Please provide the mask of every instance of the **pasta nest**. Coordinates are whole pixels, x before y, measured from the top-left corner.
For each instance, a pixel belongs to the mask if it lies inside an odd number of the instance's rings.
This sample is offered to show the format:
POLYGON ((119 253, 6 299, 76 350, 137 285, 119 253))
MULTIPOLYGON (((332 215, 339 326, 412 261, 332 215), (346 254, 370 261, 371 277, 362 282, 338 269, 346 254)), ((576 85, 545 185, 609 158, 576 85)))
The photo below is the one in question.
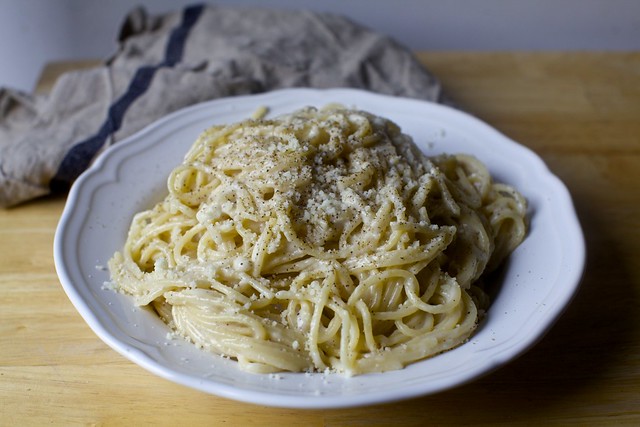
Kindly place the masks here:
POLYGON ((393 121, 365 112, 332 105, 321 109, 307 108, 273 119, 252 119, 229 125, 215 126, 203 132, 168 180, 168 196, 152 208, 135 215, 123 250, 115 254, 109 265, 115 289, 133 296, 136 304, 151 307, 179 334, 210 351, 236 359, 242 369, 259 373, 283 371, 333 371, 351 375, 392 370, 456 347, 469 339, 489 301, 478 280, 497 266, 525 237, 526 201, 510 186, 493 182, 488 170, 478 159, 465 155, 426 157, 393 121))

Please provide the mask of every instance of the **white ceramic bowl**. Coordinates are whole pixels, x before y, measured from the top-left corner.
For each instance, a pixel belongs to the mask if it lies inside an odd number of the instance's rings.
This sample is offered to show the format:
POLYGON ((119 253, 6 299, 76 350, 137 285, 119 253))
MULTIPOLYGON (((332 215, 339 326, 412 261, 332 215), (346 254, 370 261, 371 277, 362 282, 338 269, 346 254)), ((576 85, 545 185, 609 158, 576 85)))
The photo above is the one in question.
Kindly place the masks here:
POLYGON ((510 140, 486 124, 462 112, 437 104, 346 89, 325 90, 291 89, 250 96, 221 99, 193 106, 170 115, 106 151, 73 185, 55 236, 54 255, 59 278, 71 301, 95 333, 111 347, 137 364, 166 379, 209 393, 237 400, 272 406, 306 408, 344 407, 384 402, 438 392, 472 380, 515 358, 536 343, 560 315, 577 290, 585 262, 584 240, 568 190, 532 151, 510 140), (166 176, 181 160, 200 132, 213 124, 230 123, 248 118, 260 106, 268 107, 270 116, 286 113, 308 105, 323 106, 334 101, 392 119, 428 154, 465 152, 475 155, 487 165, 495 179, 516 186, 529 201, 530 230, 527 238, 511 256, 500 279, 499 289, 487 316, 471 340, 456 349, 396 371, 345 378, 336 374, 285 373, 276 375, 258 375, 239 371, 234 362, 199 350, 187 342, 167 338, 168 328, 150 311, 134 307, 130 298, 102 288, 110 276, 105 267, 111 255, 122 247, 133 215, 163 198, 166 193, 166 176))

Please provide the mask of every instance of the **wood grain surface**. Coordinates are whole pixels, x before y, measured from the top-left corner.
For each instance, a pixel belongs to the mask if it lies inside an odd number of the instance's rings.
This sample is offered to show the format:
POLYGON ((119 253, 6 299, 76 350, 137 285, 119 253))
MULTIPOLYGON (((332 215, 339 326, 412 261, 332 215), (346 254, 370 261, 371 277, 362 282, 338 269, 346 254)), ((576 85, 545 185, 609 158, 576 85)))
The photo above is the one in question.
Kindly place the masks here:
MULTIPOLYGON (((245 404, 201 393, 156 377, 111 350, 89 329, 63 292, 55 272, 52 254, 54 231, 65 201, 62 197, 48 197, 0 212, 0 425, 260 425, 351 426, 374 425, 640 425, 640 127, 640 53, 488 53, 420 52, 419 59, 442 80, 446 92, 456 105, 482 119, 539 154, 571 190, 588 244, 588 264, 580 291, 564 315, 541 342, 517 360, 478 381, 438 394, 391 404, 336 410, 288 410, 245 404)), ((38 89, 46 92, 61 72, 88 65, 92 62, 53 64, 44 70, 38 89)))

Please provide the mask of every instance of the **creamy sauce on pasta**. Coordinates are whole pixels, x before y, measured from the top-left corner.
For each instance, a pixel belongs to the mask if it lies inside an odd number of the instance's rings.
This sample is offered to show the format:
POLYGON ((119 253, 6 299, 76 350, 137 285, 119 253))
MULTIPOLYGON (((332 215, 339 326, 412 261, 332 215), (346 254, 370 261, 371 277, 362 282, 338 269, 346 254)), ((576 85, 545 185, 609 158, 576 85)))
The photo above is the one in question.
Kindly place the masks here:
POLYGON ((132 296, 137 306, 151 305, 168 325, 180 334, 204 349, 236 359, 242 369, 262 373, 284 371, 331 371, 351 375, 397 369, 463 344, 473 332, 488 300, 476 282, 487 271, 495 268, 524 238, 526 202, 519 193, 507 185, 494 183, 485 166, 473 157, 462 155, 427 158, 393 122, 366 112, 331 106, 322 109, 308 108, 274 119, 256 119, 207 129, 168 178, 168 196, 154 207, 135 215, 124 248, 108 263, 116 289, 132 296))

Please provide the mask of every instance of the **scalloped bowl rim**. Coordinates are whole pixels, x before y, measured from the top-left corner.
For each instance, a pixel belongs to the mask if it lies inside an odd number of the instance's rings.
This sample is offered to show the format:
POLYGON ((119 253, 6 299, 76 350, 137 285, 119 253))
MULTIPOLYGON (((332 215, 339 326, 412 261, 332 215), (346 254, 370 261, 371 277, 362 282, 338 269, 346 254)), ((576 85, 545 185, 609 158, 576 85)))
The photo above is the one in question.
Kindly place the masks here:
POLYGON ((337 408, 387 402, 439 392, 463 384, 486 374, 519 356, 540 340, 569 304, 578 289, 585 263, 584 237, 568 190, 534 152, 508 138, 487 124, 470 115, 446 106, 418 100, 381 95, 354 89, 286 89, 266 93, 213 100, 174 112, 106 150, 72 186, 54 239, 54 261, 60 281, 70 300, 93 331, 113 349, 154 374, 180 384, 222 397, 269 406, 299 408, 337 408), (267 106, 272 116, 309 105, 320 106, 335 102, 365 110, 393 119, 428 154, 462 151, 477 155, 497 178, 515 186, 530 200, 530 231, 524 242, 512 255, 505 267, 500 291, 476 334, 466 343, 455 349, 397 371, 345 378, 335 374, 286 373, 275 375, 248 374, 238 370, 232 361, 200 351, 190 344, 170 338, 163 324, 146 310, 134 308, 128 298, 104 288, 104 282, 110 280, 104 266, 108 259, 123 243, 133 213, 147 207, 161 197, 168 172, 178 164, 199 133, 210 125, 237 121, 249 117, 260 106, 267 106))

